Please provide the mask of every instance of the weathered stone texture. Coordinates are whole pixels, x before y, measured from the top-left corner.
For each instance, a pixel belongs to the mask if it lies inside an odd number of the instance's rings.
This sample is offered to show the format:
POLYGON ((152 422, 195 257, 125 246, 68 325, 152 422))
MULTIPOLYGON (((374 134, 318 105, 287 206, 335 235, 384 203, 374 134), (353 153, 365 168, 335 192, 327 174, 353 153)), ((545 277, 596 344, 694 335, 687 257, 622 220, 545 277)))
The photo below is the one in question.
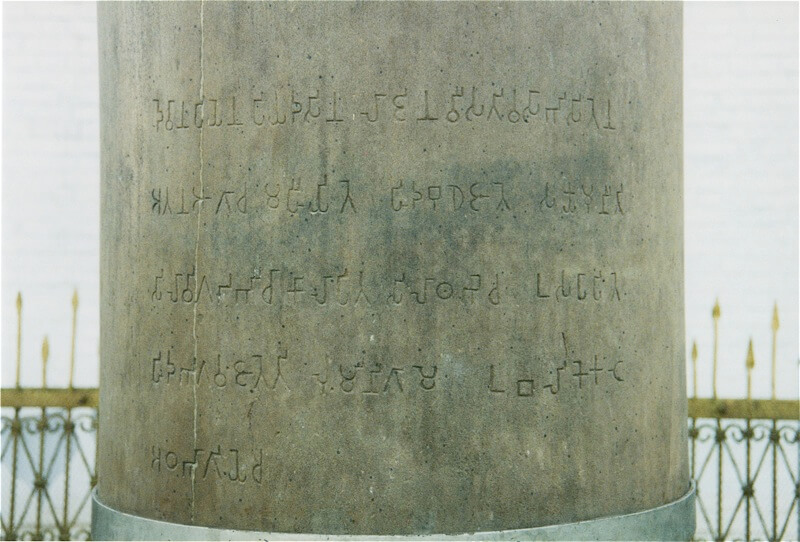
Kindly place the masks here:
POLYGON ((168 521, 231 528, 304 533, 448 533, 521 528, 633 512, 676 500, 688 490, 683 338, 681 6, 649 3, 210 3, 101 3, 100 12, 102 119, 102 245, 100 499, 117 510, 168 521))

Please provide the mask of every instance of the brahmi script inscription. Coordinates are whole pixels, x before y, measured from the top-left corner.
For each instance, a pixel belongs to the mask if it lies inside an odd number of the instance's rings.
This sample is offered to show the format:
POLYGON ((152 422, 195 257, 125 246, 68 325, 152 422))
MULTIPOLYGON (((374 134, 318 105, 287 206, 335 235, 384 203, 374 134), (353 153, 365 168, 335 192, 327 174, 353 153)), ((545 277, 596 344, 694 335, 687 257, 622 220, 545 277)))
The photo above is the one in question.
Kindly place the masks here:
POLYGON ((592 302, 620 302, 627 293, 620 289, 620 278, 617 272, 598 270, 587 272, 568 271, 535 273, 535 283, 526 283, 514 277, 504 277, 502 287, 499 273, 473 273, 459 277, 451 275, 427 276, 419 270, 386 275, 385 270, 371 270, 366 279, 364 270, 351 273, 347 266, 337 266, 326 272, 272 268, 268 270, 255 269, 250 277, 234 276, 228 272, 226 280, 218 280, 203 274, 198 276, 196 268, 177 273, 167 272, 162 267, 145 296, 152 302, 188 305, 198 304, 216 306, 254 305, 267 306, 305 305, 310 308, 325 306, 333 308, 354 307, 359 304, 388 306, 438 304, 447 301, 450 308, 459 305, 468 308, 475 305, 500 306, 507 296, 516 303, 529 303, 550 298, 557 302, 568 300, 592 302))
MULTIPOLYGON (((544 183, 543 190, 537 180, 506 178, 502 181, 488 180, 457 184, 457 179, 424 182, 400 177, 396 186, 386 187, 376 198, 370 197, 368 203, 376 203, 397 212, 404 211, 451 213, 490 213, 525 208, 530 209, 549 210, 556 214, 584 214, 610 217, 624 215, 623 201, 626 197, 624 184, 605 181, 562 180, 544 183), (511 188, 515 184, 520 194, 512 194, 511 188)), ((342 179, 330 184, 326 174, 321 181, 309 182, 299 177, 283 181, 266 179, 248 188, 246 181, 242 187, 231 185, 215 191, 203 189, 197 186, 172 188, 172 194, 168 185, 151 188, 148 199, 151 213, 157 216, 189 216, 203 212, 208 215, 228 217, 253 213, 285 213, 292 216, 303 214, 316 215, 358 213, 356 201, 365 195, 356 193, 366 185, 375 183, 342 179)))
POLYGON ((681 111, 679 6, 641 3, 299 2, 123 3, 99 8, 114 16, 103 50, 103 290, 100 470, 125 479, 101 479, 100 498, 115 509, 177 523, 277 532, 367 535, 472 532, 512 529, 634 512, 684 495, 685 414, 671 412, 682 399, 681 111))
POLYGON ((494 83, 479 85, 454 85, 447 90, 428 88, 415 91, 407 87, 350 93, 341 90, 322 91, 318 88, 301 90, 288 83, 279 88, 255 91, 251 96, 204 98, 199 101, 185 99, 153 98, 153 126, 155 130, 173 131, 208 128, 232 128, 245 126, 276 127, 308 124, 318 122, 338 123, 342 122, 393 123, 439 122, 449 124, 490 121, 515 125, 536 124, 572 127, 583 123, 597 130, 612 131, 617 129, 616 111, 612 111, 612 100, 594 97, 585 92, 544 92, 525 86, 519 88, 502 86, 494 83))
MULTIPOLYGON (((397 362, 390 365, 370 358, 366 350, 361 352, 358 361, 335 362, 331 353, 324 353, 324 363, 304 358, 301 352, 290 356, 288 350, 278 345, 275 353, 217 354, 200 358, 178 354, 171 349, 160 350, 152 358, 152 371, 148 371, 149 381, 167 391, 175 387, 202 385, 210 389, 263 394, 282 393, 330 394, 341 393, 359 395, 415 394, 420 391, 433 391, 439 382, 439 390, 447 387, 450 381, 449 368, 423 361, 425 354, 418 352, 419 361, 412 364, 397 362)), ((461 393, 478 394, 483 388, 494 394, 509 394, 520 397, 532 397, 535 391, 547 391, 544 397, 574 392, 587 386, 623 382, 621 366, 623 361, 610 356, 594 354, 579 360, 567 347, 567 334, 562 333, 564 352, 554 361, 524 360, 513 375, 509 376, 508 364, 499 361, 479 366, 487 377, 474 390, 460 389, 461 393)))

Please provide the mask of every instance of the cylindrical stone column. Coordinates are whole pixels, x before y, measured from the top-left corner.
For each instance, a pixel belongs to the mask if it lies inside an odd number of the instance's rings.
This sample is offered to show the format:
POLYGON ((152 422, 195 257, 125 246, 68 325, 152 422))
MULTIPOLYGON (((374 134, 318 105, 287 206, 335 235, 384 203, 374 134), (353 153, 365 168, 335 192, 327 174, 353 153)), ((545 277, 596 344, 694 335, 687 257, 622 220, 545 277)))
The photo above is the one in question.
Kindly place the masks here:
POLYGON ((102 133, 101 396, 95 537, 212 538, 291 533, 351 536, 480 533, 479 537, 689 537, 695 524, 688 472, 684 361, 682 215, 682 10, 677 3, 296 2, 278 3, 103 3, 99 5, 102 133))

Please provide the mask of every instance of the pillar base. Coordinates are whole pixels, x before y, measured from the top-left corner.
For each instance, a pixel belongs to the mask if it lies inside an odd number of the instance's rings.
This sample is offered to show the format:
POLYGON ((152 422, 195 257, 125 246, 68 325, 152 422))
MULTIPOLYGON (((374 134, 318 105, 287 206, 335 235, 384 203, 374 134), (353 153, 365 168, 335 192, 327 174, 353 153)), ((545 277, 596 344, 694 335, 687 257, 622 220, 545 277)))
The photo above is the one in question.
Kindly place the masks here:
POLYGON ((438 534, 373 536, 369 535, 338 535, 283 533, 224 529, 166 522, 137 516, 114 510, 100 502, 96 490, 92 494, 92 540, 243 540, 266 539, 272 541, 400 541, 404 540, 425 541, 465 541, 572 540, 690 540, 695 531, 695 488, 693 483, 688 492, 678 500, 659 507, 630 514, 602 518, 572 523, 521 529, 447 535, 438 534))

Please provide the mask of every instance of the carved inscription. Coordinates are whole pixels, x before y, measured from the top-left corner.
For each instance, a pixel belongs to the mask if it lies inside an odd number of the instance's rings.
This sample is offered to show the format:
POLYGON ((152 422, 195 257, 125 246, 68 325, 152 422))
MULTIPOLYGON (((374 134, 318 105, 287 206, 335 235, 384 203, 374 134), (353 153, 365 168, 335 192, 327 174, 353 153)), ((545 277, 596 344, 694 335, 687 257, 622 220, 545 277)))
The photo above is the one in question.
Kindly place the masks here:
POLYGON ((247 453, 241 452, 239 448, 224 447, 218 443, 215 447, 196 448, 189 454, 176 452, 167 447, 153 445, 147 450, 150 467, 153 472, 160 475, 170 475, 217 483, 262 484, 264 472, 264 454, 262 449, 257 449, 247 453))
POLYGON ((223 357, 220 353, 207 359, 192 357, 180 358, 170 349, 157 351, 150 362, 152 366, 151 379, 152 383, 161 386, 202 385, 212 389, 234 389, 251 392, 292 392, 285 376, 288 363, 288 353, 285 348, 274 355, 256 353, 239 356, 223 357))
POLYGON ((526 364, 525 368, 514 370, 509 367, 502 367, 500 363, 489 363, 487 367, 487 386, 489 393, 496 396, 513 397, 555 396, 561 393, 575 392, 591 386, 612 386, 625 382, 623 360, 610 356, 593 354, 581 359, 569 353, 566 334, 561 333, 565 352, 564 358, 551 364, 549 368, 543 367, 538 364, 526 364))
POLYGON ((373 204, 393 213, 426 212, 443 216, 449 213, 478 216, 482 213, 496 216, 507 212, 530 209, 551 215, 568 215, 620 219, 629 211, 629 200, 625 185, 608 181, 578 179, 553 182, 543 179, 485 175, 482 180, 470 181, 448 178, 434 181, 403 177, 378 181, 360 181, 323 174, 318 180, 299 177, 214 188, 194 186, 188 187, 163 185, 151 186, 146 194, 148 214, 157 217, 195 217, 200 214, 221 219, 249 215, 328 216, 357 215, 373 204), (376 198, 370 194, 371 187, 380 187, 376 198))
POLYGON ((318 385, 317 391, 319 395, 338 394, 373 395, 404 394, 410 390, 426 392, 434 390, 436 386, 437 365, 388 365, 376 362, 367 363, 361 362, 348 364, 338 364, 328 363, 319 371, 312 375, 318 385))
POLYGON ((546 182, 539 205, 542 210, 547 210, 560 214, 593 214, 609 216, 625 214, 622 203, 624 188, 624 184, 612 185, 608 184, 600 185, 575 180, 556 183, 546 182))
MULTIPOLYGON (((149 193, 149 208, 153 216, 175 216, 204 214, 224 217, 257 213, 287 213, 292 216, 300 214, 323 215, 357 214, 363 208, 361 202, 362 196, 349 178, 331 182, 326 174, 321 180, 312 182, 299 178, 267 182, 260 186, 250 187, 246 184, 238 188, 212 190, 208 189, 161 186, 152 188, 149 193)), ((443 212, 465 211, 475 213, 482 212, 510 211, 512 207, 506 186, 507 182, 490 180, 467 183, 452 181, 441 183, 418 183, 414 180, 401 179, 396 186, 392 186, 384 191, 384 197, 378 201, 386 208, 396 212, 422 209, 443 212)))
MULTIPOLYGON (((238 188, 212 190, 208 189, 161 186, 151 188, 149 194, 149 208, 152 215, 160 217, 204 214, 224 217, 257 213, 287 213, 292 216, 300 214, 323 215, 357 214, 362 207, 362 196, 349 178, 331 182, 326 174, 320 181, 311 182, 296 177, 285 181, 267 182, 260 186, 250 187, 246 184, 238 188)), ((512 209, 509 192, 506 188, 507 182, 490 180, 466 183, 454 181, 435 183, 419 183, 414 180, 401 179, 393 186, 385 190, 384 195, 379 201, 386 209, 394 211, 425 210, 448 212, 464 211, 473 213, 507 211, 512 209)))
POLYGON ((590 302, 608 302, 621 301, 622 297, 620 289, 619 277, 617 272, 604 272, 600 269, 592 272, 569 272, 563 269, 559 275, 539 272, 536 273, 536 298, 540 300, 550 300, 561 301, 572 300, 590 302))
POLYGON ((338 179, 330 182, 328 176, 324 175, 320 181, 308 182, 299 178, 292 178, 283 182, 273 181, 250 187, 246 183, 239 187, 232 187, 213 190, 196 186, 191 188, 162 186, 153 187, 149 192, 151 213, 156 216, 173 216, 205 214, 227 216, 254 213, 266 213, 283 212, 294 216, 300 213, 321 214, 356 214, 359 207, 355 200, 356 196, 349 179, 338 179))
POLYGON ((197 275, 196 268, 179 272, 167 272, 162 268, 153 278, 147 294, 151 301, 157 303, 189 304, 205 303, 216 305, 308 305, 314 307, 339 307, 363 305, 384 305, 395 306, 407 304, 416 305, 454 303, 470 304, 500 305, 505 297, 499 274, 490 272, 457 274, 421 274, 417 272, 399 272, 390 277, 382 276, 373 281, 365 270, 351 271, 349 267, 343 266, 324 272, 294 269, 286 270, 275 268, 256 269, 246 276, 230 274, 212 277, 205 274, 197 275))
POLYGON ((476 212, 485 211, 510 211, 511 207, 506 194, 505 183, 501 181, 494 181, 452 184, 438 184, 420 183, 401 179, 398 185, 391 188, 391 207, 393 211, 398 212, 403 210, 426 209, 445 212, 466 211, 476 212))
POLYGON ((341 266, 327 272, 293 269, 255 268, 251 274, 237 275, 231 272, 216 276, 196 273, 196 267, 178 272, 161 270, 152 278, 146 294, 150 302, 183 305, 239 306, 250 305, 275 306, 304 305, 312 308, 370 306, 405 306, 428 305, 499 306, 508 298, 516 300, 592 303, 619 303, 627 295, 621 273, 601 269, 585 270, 535 271, 527 284, 518 284, 514 277, 490 272, 457 274, 441 273, 397 272, 391 275, 367 270, 351 271, 349 267, 341 266))
POLYGON ((518 86, 503 84, 461 84, 440 88, 424 88, 390 87, 357 92, 319 88, 300 89, 287 82, 279 87, 250 93, 194 100, 186 98, 155 96, 149 105, 152 130, 159 132, 179 132, 192 129, 239 128, 244 126, 275 129, 324 123, 335 125, 341 123, 377 124, 382 123, 417 125, 435 123, 450 126, 465 123, 500 123, 512 126, 530 126, 536 124, 544 126, 571 128, 582 126, 604 133, 613 133, 618 127, 616 99, 580 90, 547 90, 536 85, 518 86))
POLYGON ((148 379, 155 386, 166 390, 184 386, 200 386, 221 392, 226 390, 233 391, 266 394, 287 394, 298 391, 321 395, 337 394, 374 395, 407 394, 411 392, 427 392, 436 389, 438 367, 434 365, 423 363, 400 363, 389 365, 373 361, 335 362, 329 357, 326 363, 310 365, 317 368, 307 369, 308 363, 289 358, 288 350, 279 348, 277 354, 251 353, 243 355, 219 353, 200 357, 181 355, 169 348, 156 351, 149 361, 148 379))
MULTIPOLYGON (((439 365, 423 362, 406 362, 384 363, 364 358, 358 361, 337 361, 328 355, 325 362, 312 363, 290 358, 287 349, 277 348, 277 354, 251 353, 243 355, 233 354, 214 354, 207 356, 180 355, 170 348, 156 351, 149 361, 148 378, 154 386, 167 390, 184 386, 199 386, 218 391, 267 394, 290 394, 294 392, 307 395, 394 396, 433 392, 441 388, 442 369, 439 365)), ((551 362, 530 360, 524 364, 495 361, 486 363, 486 387, 491 394, 529 398, 535 394, 556 395, 560 393, 573 393, 586 387, 616 385, 626 381, 626 366, 623 360, 613 356, 595 353, 580 356, 570 353, 566 333, 562 333, 563 357, 551 362)))

